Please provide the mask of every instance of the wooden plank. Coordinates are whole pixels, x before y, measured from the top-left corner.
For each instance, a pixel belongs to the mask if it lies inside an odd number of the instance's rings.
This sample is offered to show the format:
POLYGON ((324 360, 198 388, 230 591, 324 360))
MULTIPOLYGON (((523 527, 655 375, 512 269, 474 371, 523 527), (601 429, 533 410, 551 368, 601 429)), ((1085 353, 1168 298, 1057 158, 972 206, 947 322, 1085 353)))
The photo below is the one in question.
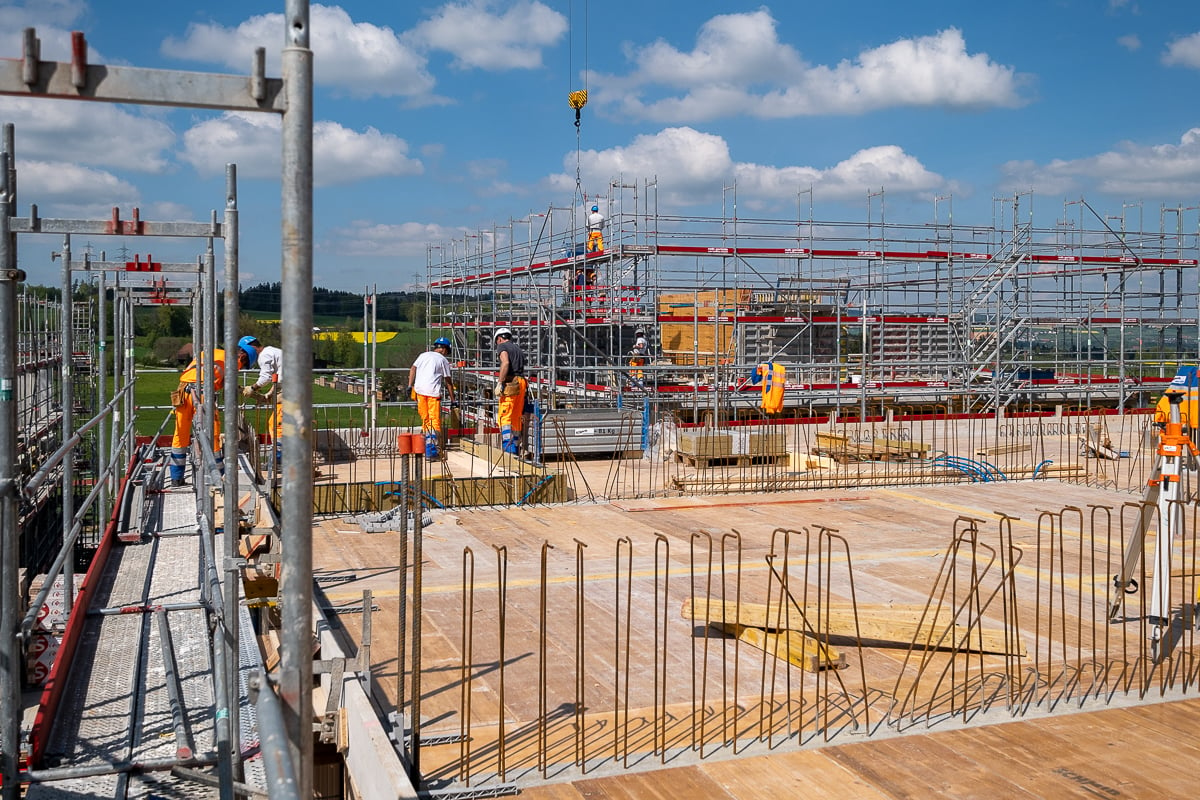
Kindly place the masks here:
POLYGON ((761 628, 736 625, 717 624, 720 629, 746 643, 801 668, 813 671, 824 669, 840 669, 847 665, 845 656, 829 645, 817 641, 797 631, 767 632, 761 628))
MULTIPOLYGON (((854 606, 829 604, 821 607, 819 620, 815 606, 807 617, 808 624, 815 630, 820 623, 828 626, 820 635, 924 645, 928 641, 932 647, 957 647, 963 651, 1004 654, 1010 652, 1003 631, 954 625, 952 633, 945 624, 935 626, 931 620, 920 622, 920 612, 913 607, 903 608, 859 605, 856 624, 854 606)), ((695 604, 689 598, 684 601, 681 613, 684 618, 718 624, 722 623, 773 629, 785 626, 793 630, 805 631, 805 617, 798 613, 796 608, 786 609, 774 604, 726 602, 697 598, 695 604)), ((1016 655, 1025 655, 1024 644, 1018 641, 1013 643, 1016 655)))

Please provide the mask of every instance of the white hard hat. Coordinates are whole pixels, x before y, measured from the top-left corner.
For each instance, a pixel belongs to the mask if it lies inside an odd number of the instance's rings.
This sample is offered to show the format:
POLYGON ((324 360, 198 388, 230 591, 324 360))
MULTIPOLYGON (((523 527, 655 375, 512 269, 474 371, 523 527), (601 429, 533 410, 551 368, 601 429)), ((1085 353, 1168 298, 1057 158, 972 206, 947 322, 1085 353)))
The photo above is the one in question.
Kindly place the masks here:
POLYGON ((497 338, 501 336, 507 336, 511 338, 512 334, 510 329, 507 327, 499 327, 494 332, 494 338, 497 338))

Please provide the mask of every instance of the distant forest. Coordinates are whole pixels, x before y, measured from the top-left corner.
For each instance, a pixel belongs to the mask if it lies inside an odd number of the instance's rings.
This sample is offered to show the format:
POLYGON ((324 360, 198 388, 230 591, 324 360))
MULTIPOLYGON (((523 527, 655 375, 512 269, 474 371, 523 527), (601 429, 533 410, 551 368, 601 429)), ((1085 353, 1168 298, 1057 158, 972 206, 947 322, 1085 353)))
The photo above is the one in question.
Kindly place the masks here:
MULTIPOLYGON (((378 306, 374 313, 380 321, 411 322, 418 325, 423 323, 426 294, 422 292, 381 292, 376 295, 378 306)), ((363 294, 345 291, 313 287, 314 314, 322 316, 337 316, 361 318, 363 314, 363 294)), ((280 314, 281 282, 259 284, 243 289, 240 293, 239 303, 242 310, 280 314)))

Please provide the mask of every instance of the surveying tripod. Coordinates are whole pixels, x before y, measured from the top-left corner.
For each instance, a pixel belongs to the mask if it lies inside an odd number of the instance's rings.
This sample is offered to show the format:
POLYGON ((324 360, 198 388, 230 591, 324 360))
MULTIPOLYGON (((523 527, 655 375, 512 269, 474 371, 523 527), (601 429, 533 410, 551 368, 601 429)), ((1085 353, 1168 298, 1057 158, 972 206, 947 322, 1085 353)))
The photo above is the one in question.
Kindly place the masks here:
POLYGON ((1159 522, 1155 544, 1148 619, 1152 622, 1151 644, 1155 660, 1161 661, 1164 635, 1170 624, 1171 601, 1170 597, 1172 552, 1176 535, 1184 529, 1182 478, 1196 471, 1196 457, 1200 453, 1184 428, 1180 408, 1189 395, 1188 387, 1176 385, 1174 380, 1162 398, 1168 403, 1167 418, 1160 431, 1156 465, 1145 491, 1136 529, 1127 546, 1120 572, 1113 579, 1115 593, 1108 612, 1110 621, 1117 619, 1124 602, 1124 595, 1138 592, 1138 584, 1134 576, 1143 553, 1145 536, 1152 515, 1151 508, 1156 509, 1159 522))

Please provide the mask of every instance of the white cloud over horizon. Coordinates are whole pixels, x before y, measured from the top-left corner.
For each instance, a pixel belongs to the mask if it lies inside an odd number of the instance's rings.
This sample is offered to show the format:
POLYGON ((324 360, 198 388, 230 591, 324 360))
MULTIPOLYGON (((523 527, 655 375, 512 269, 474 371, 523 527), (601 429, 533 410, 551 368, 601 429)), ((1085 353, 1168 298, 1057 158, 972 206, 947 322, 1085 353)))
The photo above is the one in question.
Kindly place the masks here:
POLYGON ((1001 173, 1008 182, 1004 189, 1033 187, 1041 194, 1060 194, 1099 193, 1128 198, 1146 196, 1185 198, 1193 197, 1200 178, 1200 126, 1183 133, 1178 143, 1150 145, 1122 142, 1114 149, 1096 155, 1074 159, 1055 159, 1043 165, 1028 161, 1011 161, 1001 166, 1001 173))
POLYGON ((567 33, 568 23, 562 14, 535 0, 519 0, 500 12, 494 0, 467 0, 447 3, 418 25, 404 38, 419 48, 446 51, 454 57, 453 66, 460 69, 476 68, 490 70, 532 69, 542 66, 542 49, 556 44, 567 33))
POLYGON ((0 96, 0 117, 14 124, 17 160, 27 156, 34 159, 57 160, 68 158, 90 165, 148 173, 163 173, 170 168, 169 153, 177 138, 169 126, 160 120, 143 114, 131 107, 99 103, 84 103, 67 100, 0 96), (124 131, 137 130, 137 137, 123 135, 97 136, 96 131, 124 131))
POLYGON ((140 193, 135 186, 109 172, 66 162, 31 159, 19 161, 19 179, 22 197, 36 197, 40 209, 54 209, 57 217, 106 219, 112 208, 132 209, 140 204, 140 193))
POLYGON ((1017 74, 1014 68, 995 63, 985 54, 968 54, 962 31, 952 27, 931 36, 903 39, 863 51, 853 60, 844 60, 833 66, 807 64, 795 48, 779 39, 774 17, 764 8, 749 13, 716 15, 701 27, 691 52, 683 52, 661 39, 642 47, 628 49, 633 71, 623 76, 591 72, 588 77, 598 103, 618 115, 661 122, 693 122, 746 114, 757 118, 782 118, 828 114, 860 114, 881 109, 907 106, 962 109, 1015 108, 1028 102, 1021 92, 1028 78, 1017 74))
MULTIPOLYGON (((387 26, 355 21, 347 10, 337 5, 313 4, 310 10, 311 46, 314 57, 314 81, 360 99, 374 96, 404 98, 411 108, 453 102, 434 93, 436 81, 429 69, 428 55, 432 50, 450 53, 455 68, 493 70, 532 69, 542 66, 542 50, 558 43, 568 31, 566 17, 537 0, 520 0, 501 10, 495 0, 470 0, 445 3, 409 31, 400 33, 387 26)), ((221 64, 239 74, 248 71, 255 47, 266 47, 267 73, 279 75, 283 14, 271 13, 252 16, 232 28, 214 23, 190 23, 184 36, 166 38, 160 47, 164 56, 197 62, 221 64)))
MULTIPOLYGON (((311 47, 314 58, 314 81, 319 84, 338 87, 354 97, 428 97, 436 82, 427 69, 426 58, 400 39, 391 28, 353 20, 342 7, 314 4, 310 10, 311 47)), ((285 29, 283 15, 278 12, 253 16, 233 28, 211 23, 190 23, 183 38, 169 37, 162 42, 161 51, 166 56, 205 63, 222 64, 237 73, 248 72, 255 47, 266 47, 267 74, 279 75, 283 42, 280 32, 285 29)))
MULTIPOLYGON (((193 166, 201 175, 222 174, 227 163, 238 163, 239 175, 253 178, 278 179, 281 171, 280 119, 272 115, 226 112, 219 117, 199 123, 183 134, 184 148, 179 157, 193 166)), ((371 127, 361 132, 351 130, 335 122, 316 121, 313 133, 313 166, 315 186, 331 186, 380 177, 394 177, 422 174, 422 161, 408 157, 408 143, 404 140, 371 127)))
MULTIPOLYGON (((823 198, 841 200, 861 198, 868 191, 885 187, 889 192, 924 194, 955 189, 954 183, 926 168, 918 159, 893 144, 861 149, 831 167, 799 166, 779 167, 735 160, 724 137, 686 127, 671 127, 657 133, 634 137, 630 144, 601 151, 590 150, 580 153, 580 168, 585 184, 602 185, 621 175, 656 176, 667 203, 682 205, 704 202, 731 180, 736 180, 740 198, 761 205, 794 200, 798 191, 811 188, 823 198)), ((564 156, 564 172, 549 177, 548 182, 559 191, 574 187, 574 152, 564 156)))
POLYGON ((333 230, 317 248, 348 256, 365 257, 425 257, 430 243, 445 242, 462 238, 467 232, 467 228, 446 226, 431 223, 407 222, 392 224, 358 220, 347 226, 333 230))

